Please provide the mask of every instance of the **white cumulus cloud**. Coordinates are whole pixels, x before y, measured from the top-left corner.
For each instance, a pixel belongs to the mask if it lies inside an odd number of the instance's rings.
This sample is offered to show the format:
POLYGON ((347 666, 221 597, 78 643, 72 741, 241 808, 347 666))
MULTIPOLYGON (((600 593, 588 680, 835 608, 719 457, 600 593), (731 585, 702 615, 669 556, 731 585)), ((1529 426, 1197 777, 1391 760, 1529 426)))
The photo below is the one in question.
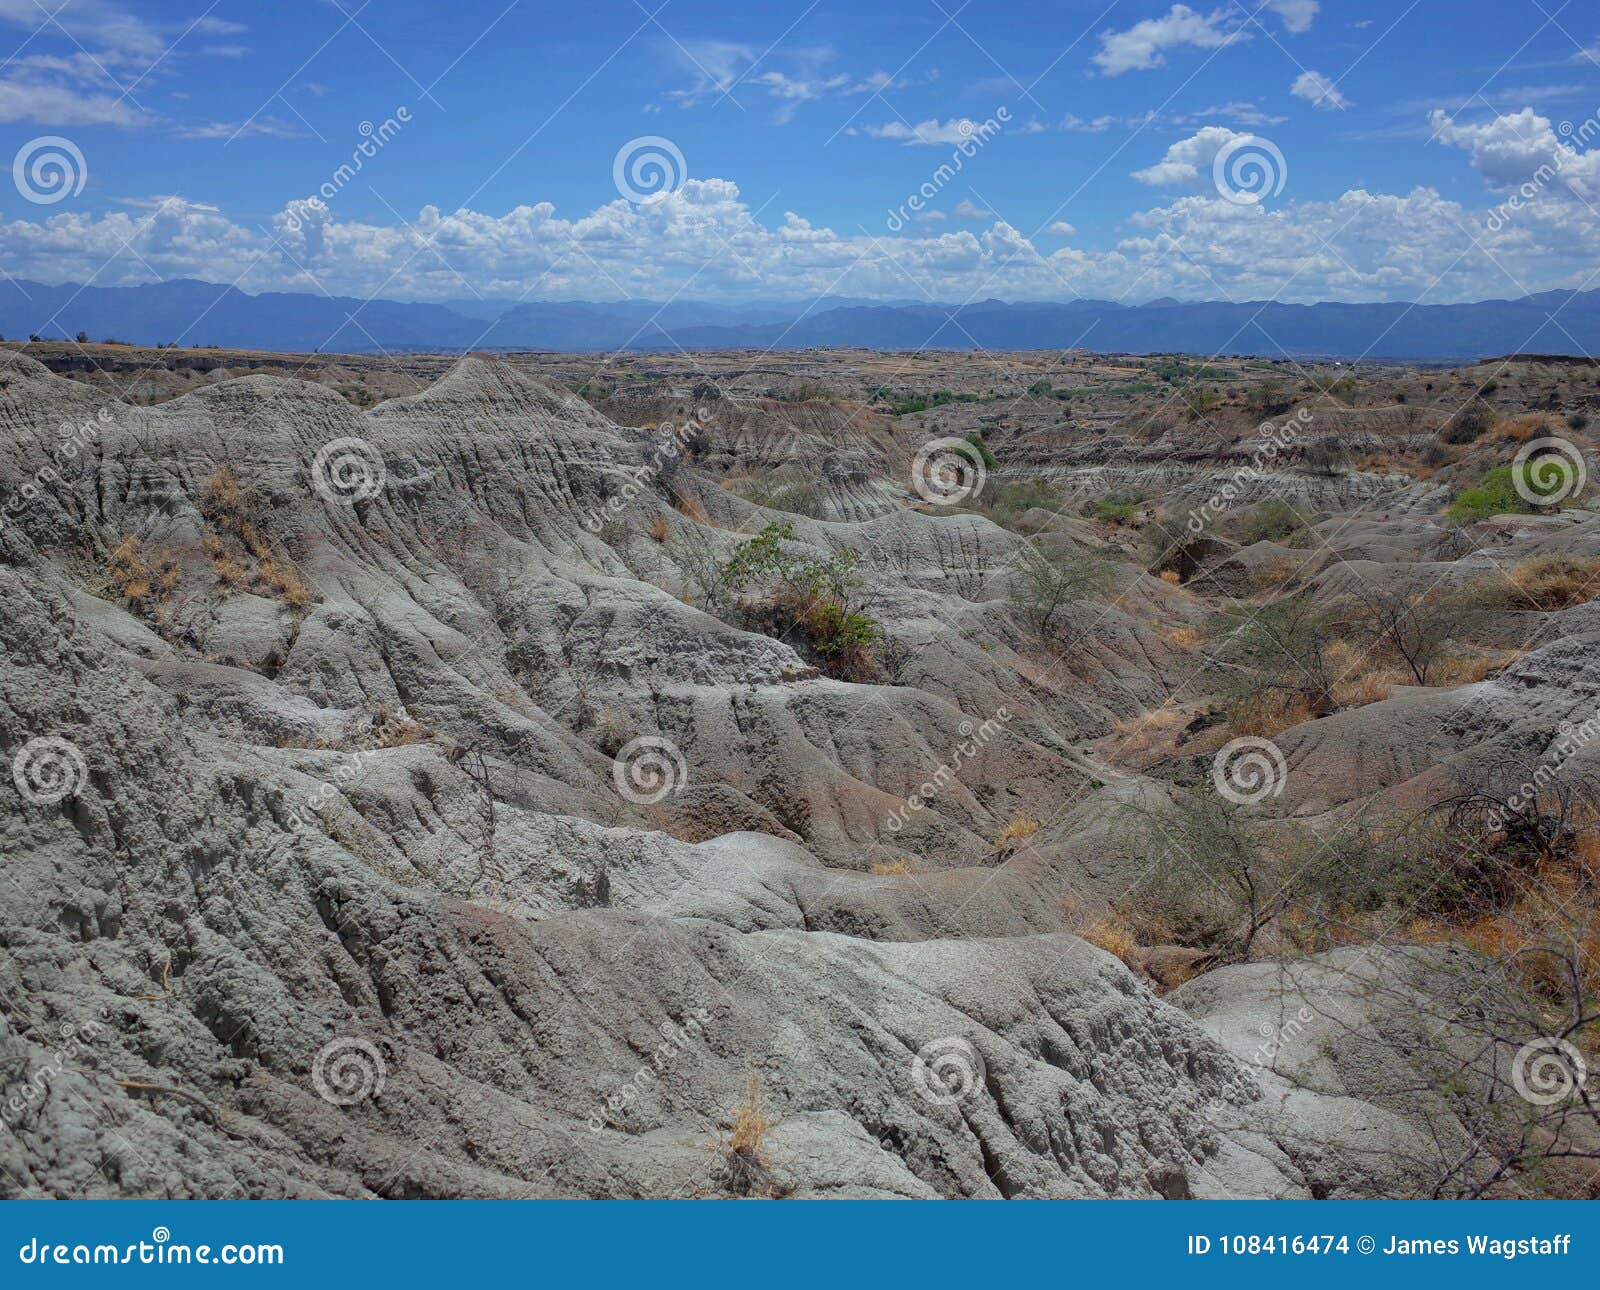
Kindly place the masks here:
POLYGON ((1149 70, 1165 65, 1164 51, 1186 45, 1206 49, 1216 49, 1248 37, 1226 11, 1219 9, 1205 16, 1182 4, 1174 4, 1165 16, 1141 21, 1125 31, 1108 31, 1101 34, 1099 51, 1091 59, 1105 76, 1115 76, 1131 70, 1149 70))
POLYGON ((1429 118, 1437 141, 1467 151, 1472 165, 1490 186, 1503 191, 1518 190, 1529 184, 1539 193, 1568 194, 1588 202, 1600 197, 1600 149, 1581 150, 1557 135, 1549 119, 1524 106, 1519 112, 1499 115, 1488 121, 1474 124, 1461 124, 1444 112, 1436 109, 1429 118))
POLYGON ((1319 0, 1266 0, 1263 7, 1278 14, 1289 32, 1298 34, 1308 30, 1320 8, 1319 0))
POLYGON ((1305 100, 1320 110, 1344 110, 1350 106, 1349 100, 1339 91, 1334 81, 1322 73, 1312 70, 1306 70, 1299 75, 1291 85, 1290 93, 1294 96, 1305 100))
POLYGON ((1218 153, 1234 140, 1253 137, 1246 133, 1240 133, 1223 126, 1206 126, 1187 138, 1170 145, 1161 161, 1149 167, 1132 172, 1132 178, 1141 183, 1153 186, 1208 186, 1211 182, 1211 167, 1218 153))

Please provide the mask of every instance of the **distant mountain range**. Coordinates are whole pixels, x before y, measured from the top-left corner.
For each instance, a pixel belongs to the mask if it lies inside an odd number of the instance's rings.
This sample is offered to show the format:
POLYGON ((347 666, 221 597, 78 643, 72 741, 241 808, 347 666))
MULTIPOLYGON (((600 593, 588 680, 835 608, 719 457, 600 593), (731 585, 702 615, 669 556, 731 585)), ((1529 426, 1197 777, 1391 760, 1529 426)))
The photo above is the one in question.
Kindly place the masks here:
POLYGON ((7 339, 72 337, 83 331, 92 339, 301 352, 449 351, 475 349, 578 351, 667 348, 706 349, 853 347, 880 349, 1087 349, 1102 352, 1156 352, 1458 361, 1522 351, 1591 356, 1600 353, 1600 292, 1551 291, 1516 299, 1449 305, 1155 301, 1135 306, 1097 300, 1045 303, 980 302, 959 306, 828 298, 806 307, 777 301, 735 306, 693 302, 531 302, 457 301, 435 304, 283 293, 248 294, 232 287, 190 280, 129 287, 50 286, 13 279, 0 284, 0 331, 7 339))

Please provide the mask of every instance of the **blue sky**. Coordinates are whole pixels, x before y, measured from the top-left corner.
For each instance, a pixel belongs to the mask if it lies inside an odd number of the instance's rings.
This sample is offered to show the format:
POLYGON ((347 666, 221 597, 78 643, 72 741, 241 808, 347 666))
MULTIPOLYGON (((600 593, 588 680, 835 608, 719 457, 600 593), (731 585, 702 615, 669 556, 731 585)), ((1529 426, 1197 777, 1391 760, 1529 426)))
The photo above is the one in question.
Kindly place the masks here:
POLYGON ((1142 0, 1041 4, 912 0, 752 4, 595 0, 582 4, 310 0, 277 4, 0 0, 0 149, 15 160, 12 186, 0 189, 0 269, 15 277, 113 285, 183 276, 268 288, 419 299, 807 299, 826 294, 947 302, 986 298, 1470 299, 1600 284, 1600 52, 1600 11, 1560 0, 1254 1, 1188 6, 1142 0))

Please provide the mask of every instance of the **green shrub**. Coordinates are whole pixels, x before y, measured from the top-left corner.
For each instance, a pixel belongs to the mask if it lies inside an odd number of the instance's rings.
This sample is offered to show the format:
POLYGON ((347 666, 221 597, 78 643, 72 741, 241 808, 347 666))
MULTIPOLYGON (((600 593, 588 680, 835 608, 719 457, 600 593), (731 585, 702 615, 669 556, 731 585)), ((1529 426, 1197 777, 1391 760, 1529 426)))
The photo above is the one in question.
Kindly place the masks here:
POLYGON ((998 466, 997 460, 987 445, 982 431, 974 431, 965 436, 965 441, 973 446, 976 450, 986 471, 995 471, 998 466))
POLYGON ((1109 590, 1113 581, 1113 567, 1105 560, 1062 543, 1040 544, 1022 548, 1009 585, 1009 596, 1012 606, 1038 635, 1049 641, 1055 641, 1066 620, 1066 613, 1074 603, 1098 598, 1109 590))
POLYGON ((1270 419, 1281 415, 1293 406, 1293 396, 1285 388, 1282 381, 1270 380, 1251 387, 1246 396, 1246 406, 1253 415, 1263 419, 1270 419))
POLYGON ((769 509, 789 512, 824 520, 830 516, 823 491, 815 480, 778 480, 768 483, 744 481, 736 485, 734 491, 746 500, 769 509))
POLYGON ((1091 505, 1090 513, 1091 518, 1113 525, 1126 525, 1132 523, 1137 513, 1138 504, 1135 499, 1120 497, 1112 497, 1098 500, 1091 505))
POLYGON ((783 550, 783 542, 796 540, 792 524, 773 522, 736 549, 722 568, 722 582, 733 592, 762 587, 767 594, 752 607, 756 616, 765 615, 778 636, 797 624, 803 627, 831 674, 847 679, 863 679, 875 670, 870 646, 882 635, 879 626, 855 601, 864 583, 858 571, 859 553, 849 548, 839 550, 826 560, 792 556, 783 550))
POLYGON ((1199 420, 1222 400, 1217 390, 1208 387, 1196 386, 1186 390, 1183 397, 1189 421, 1199 420))
POLYGON ((997 524, 1011 529, 1029 510, 1040 509, 1059 514, 1065 504, 1062 492, 1057 486, 1039 478, 1005 483, 989 482, 982 495, 981 511, 997 524))
POLYGON ((1487 518, 1498 515, 1533 513, 1536 508, 1526 501, 1516 490, 1512 466, 1495 467, 1488 472, 1479 483, 1461 490, 1445 514, 1450 518, 1461 522, 1487 518))

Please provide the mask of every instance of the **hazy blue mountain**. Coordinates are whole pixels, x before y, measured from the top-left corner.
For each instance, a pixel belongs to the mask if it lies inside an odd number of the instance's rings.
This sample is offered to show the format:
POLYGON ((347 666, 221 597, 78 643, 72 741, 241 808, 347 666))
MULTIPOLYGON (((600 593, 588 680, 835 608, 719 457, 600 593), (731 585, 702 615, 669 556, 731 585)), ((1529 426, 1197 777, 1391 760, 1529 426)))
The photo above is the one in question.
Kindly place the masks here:
POLYGON ((188 280, 129 287, 52 286, 13 280, 0 283, 0 333, 13 340, 35 334, 54 339, 87 332, 90 339, 298 351, 529 349, 565 351, 666 348, 694 349, 827 347, 996 349, 1083 348, 1104 352, 1166 352, 1450 360, 1523 352, 1594 354, 1600 351, 1600 292, 1549 291, 1518 299, 1453 305, 1182 302, 1164 297, 1136 307, 1100 300, 1029 304, 987 300, 960 306, 829 297, 810 305, 771 301, 732 305, 706 302, 460 301, 438 304, 287 293, 249 294, 228 286, 188 280))

